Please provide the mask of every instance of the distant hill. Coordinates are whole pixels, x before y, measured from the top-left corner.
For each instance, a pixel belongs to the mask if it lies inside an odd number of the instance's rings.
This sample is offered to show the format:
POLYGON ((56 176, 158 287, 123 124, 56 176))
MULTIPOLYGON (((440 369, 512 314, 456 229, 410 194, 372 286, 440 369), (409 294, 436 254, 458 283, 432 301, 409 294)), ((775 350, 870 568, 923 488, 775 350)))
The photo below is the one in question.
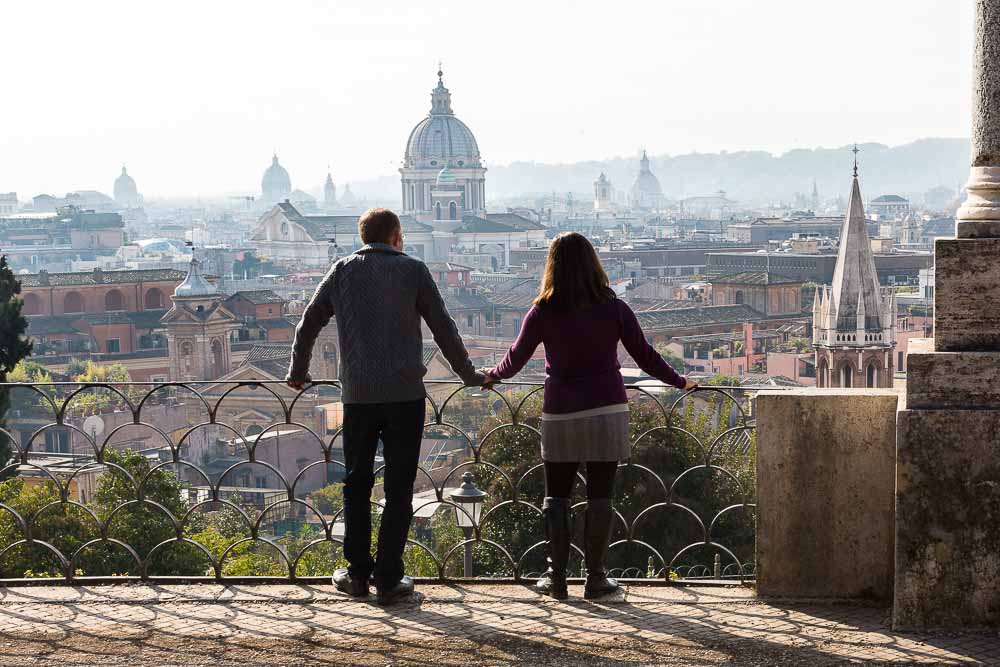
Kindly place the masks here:
MULTIPOLYGON (((757 205, 779 200, 790 200, 797 192, 810 194, 814 178, 821 197, 848 196, 853 156, 849 145, 837 148, 796 149, 777 156, 763 151, 751 151, 650 156, 652 169, 659 179, 666 195, 675 198, 726 191, 728 196, 743 203, 757 205)), ((968 139, 929 138, 894 147, 875 143, 859 144, 859 159, 862 190, 867 199, 886 193, 900 194, 920 202, 924 192, 939 185, 954 189, 964 184, 968 176, 970 147, 968 139)), ((488 167, 487 190, 490 199, 570 192, 589 200, 592 196, 593 182, 602 170, 619 190, 628 190, 638 168, 638 157, 560 164, 522 162, 488 167)), ((382 199, 398 197, 398 176, 388 176, 351 185, 355 192, 382 199)))

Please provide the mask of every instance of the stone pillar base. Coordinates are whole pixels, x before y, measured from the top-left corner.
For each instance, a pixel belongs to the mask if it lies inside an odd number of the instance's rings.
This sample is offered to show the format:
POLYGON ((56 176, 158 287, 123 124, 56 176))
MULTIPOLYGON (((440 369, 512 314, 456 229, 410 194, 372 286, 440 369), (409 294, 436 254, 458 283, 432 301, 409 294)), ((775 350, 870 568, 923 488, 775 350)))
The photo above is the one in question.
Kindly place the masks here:
MULTIPOLYGON (((897 426, 895 570, 893 629, 992 627, 1000 626, 1000 409, 909 409, 900 411, 897 426)), ((955 378, 941 375, 935 381, 945 387, 955 378)))
POLYGON ((982 238, 978 239, 938 239, 935 244, 935 349, 939 351, 979 351, 1000 350, 1000 264, 996 260, 1000 255, 1000 238, 982 238))

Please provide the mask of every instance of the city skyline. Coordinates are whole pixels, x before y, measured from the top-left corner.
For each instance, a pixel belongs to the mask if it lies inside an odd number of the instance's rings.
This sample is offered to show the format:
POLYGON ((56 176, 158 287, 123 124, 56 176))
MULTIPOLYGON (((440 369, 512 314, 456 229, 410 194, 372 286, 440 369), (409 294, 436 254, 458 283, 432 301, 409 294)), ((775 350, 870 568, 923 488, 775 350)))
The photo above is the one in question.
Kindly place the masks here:
MULTIPOLYGON (((477 135, 487 167, 521 160, 554 163, 636 155, 643 146, 653 155, 757 149, 771 152, 870 141, 896 145, 931 136, 967 135, 969 69, 965 61, 972 32, 972 2, 925 1, 874 6, 842 2, 834 10, 773 1, 764 8, 733 2, 724 9, 685 2, 642 9, 645 24, 663 28, 626 31, 641 10, 629 4, 598 22, 580 19, 590 7, 547 6, 495 16, 475 7, 459 16, 431 7, 365 8, 302 3, 281 10, 258 3, 235 18, 225 7, 202 8, 197 25, 180 19, 196 14, 177 10, 157 17, 156 35, 131 20, 139 10, 110 2, 97 11, 65 4, 63 19, 46 28, 53 40, 80 41, 79 24, 89 16, 87 46, 71 61, 34 49, 31 61, 15 58, 33 46, 32 31, 13 31, 0 53, 18 62, 13 95, 33 102, 6 106, 12 131, 0 139, 0 191, 17 190, 21 199, 79 189, 107 190, 124 162, 146 197, 198 197, 259 192, 260 177, 274 149, 292 174, 295 188, 311 189, 322 183, 329 163, 338 184, 396 174, 401 161, 400 140, 426 112, 439 58, 458 114, 477 135), (444 42, 426 38, 428 30, 446 24, 455 35, 444 42), (175 48, 178 33, 207 48, 175 48), (363 34, 377 35, 379 51, 366 50, 363 34), (496 28, 481 38, 474 29, 486 19, 496 28), (534 17, 534 24, 519 23, 511 16, 534 17), (94 86, 94 77, 108 78, 107 86, 94 86), (803 25, 792 34, 777 27, 803 25), (295 30, 276 30, 289 21, 295 30), (864 65, 879 62, 879 73, 864 65)), ((44 18, 35 7, 16 7, 11 24, 27 26, 44 18)))

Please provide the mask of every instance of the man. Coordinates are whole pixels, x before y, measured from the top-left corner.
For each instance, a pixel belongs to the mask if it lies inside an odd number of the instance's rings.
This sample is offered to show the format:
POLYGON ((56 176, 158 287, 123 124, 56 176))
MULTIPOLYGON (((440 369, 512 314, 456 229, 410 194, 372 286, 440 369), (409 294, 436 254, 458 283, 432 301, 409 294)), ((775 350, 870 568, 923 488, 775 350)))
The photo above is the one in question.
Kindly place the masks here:
POLYGON ((296 330, 291 363, 286 380, 290 387, 301 390, 310 379, 308 372, 312 349, 319 332, 335 315, 340 345, 340 375, 344 413, 342 440, 347 473, 344 484, 345 555, 350 567, 336 571, 333 581, 338 589, 355 597, 367 597, 370 578, 373 574, 379 604, 386 604, 413 591, 412 579, 404 575, 402 556, 412 517, 412 498, 425 418, 425 393, 421 318, 427 322, 435 341, 457 375, 469 386, 481 386, 486 378, 475 369, 426 264, 403 253, 403 236, 399 219, 391 210, 377 208, 366 211, 357 223, 364 247, 334 264, 311 299, 296 330), (374 480, 374 460, 379 440, 383 443, 385 504, 379 531, 376 559, 370 557, 370 498, 374 480))

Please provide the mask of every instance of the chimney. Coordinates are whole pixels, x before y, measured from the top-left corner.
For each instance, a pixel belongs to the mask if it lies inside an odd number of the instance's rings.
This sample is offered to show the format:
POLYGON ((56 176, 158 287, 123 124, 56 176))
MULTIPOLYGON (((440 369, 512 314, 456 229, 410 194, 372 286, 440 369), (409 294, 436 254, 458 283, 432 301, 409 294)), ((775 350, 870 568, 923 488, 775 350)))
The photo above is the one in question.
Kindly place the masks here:
POLYGON ((93 270, 93 278, 94 282, 99 283, 103 283, 104 281, 103 270, 99 267, 95 267, 93 270))
POLYGON ((49 278, 49 274, 47 270, 41 269, 38 273, 38 279, 40 284, 47 286, 50 284, 49 278))

